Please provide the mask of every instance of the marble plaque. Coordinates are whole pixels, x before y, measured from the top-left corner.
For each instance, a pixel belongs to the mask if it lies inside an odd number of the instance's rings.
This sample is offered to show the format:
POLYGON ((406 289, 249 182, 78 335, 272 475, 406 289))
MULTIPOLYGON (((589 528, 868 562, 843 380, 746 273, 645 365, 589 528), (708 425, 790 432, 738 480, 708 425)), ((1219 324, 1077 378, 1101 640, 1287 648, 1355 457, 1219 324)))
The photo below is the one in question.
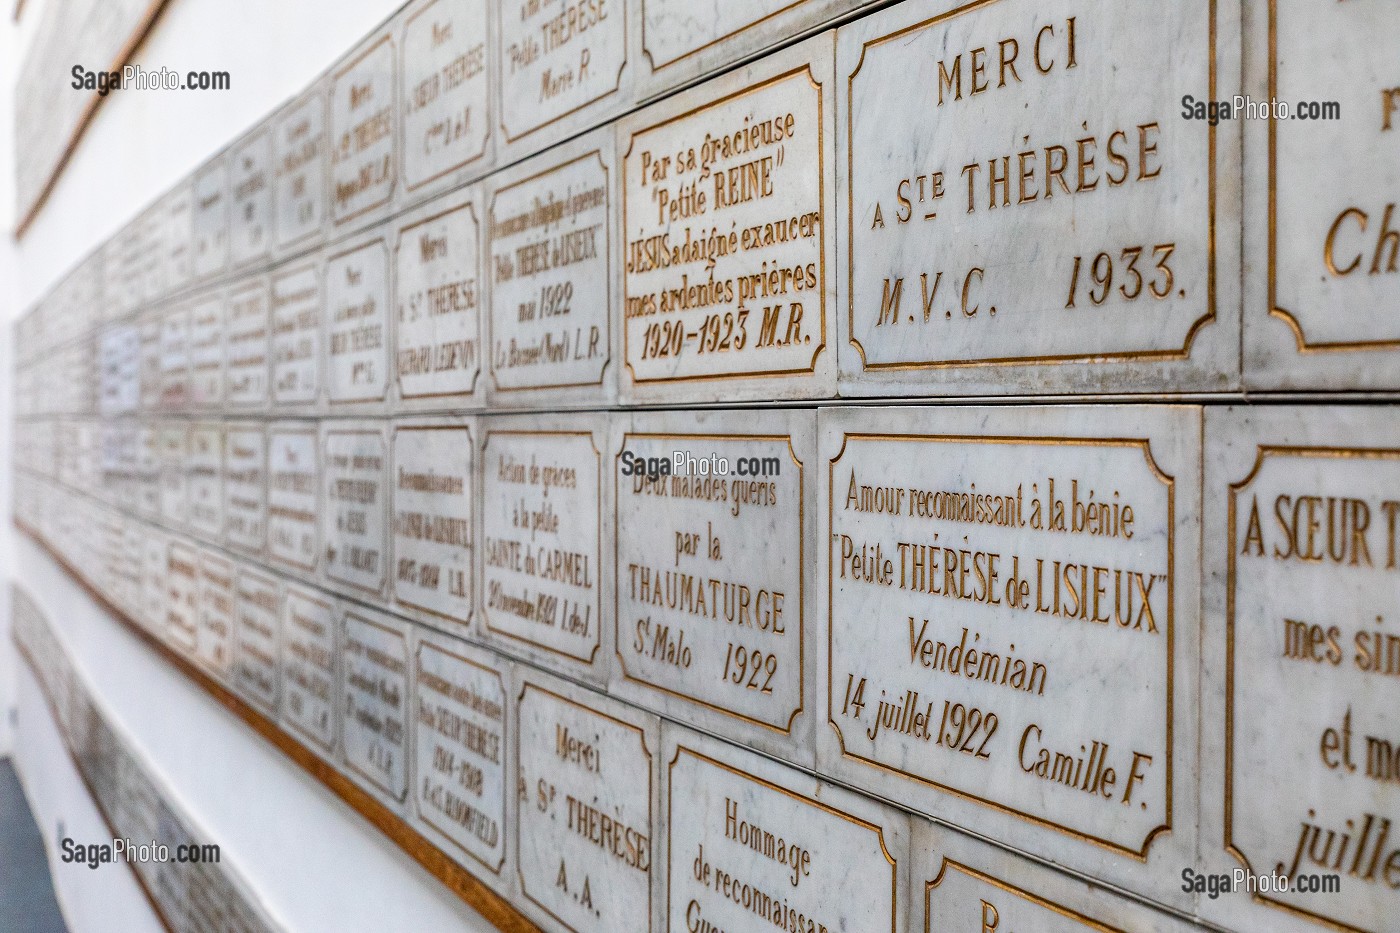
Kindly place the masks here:
POLYGON ((163 496, 163 430, 151 424, 142 424, 139 428, 137 441, 136 490, 134 502, 136 512, 146 519, 157 519, 161 516, 163 496))
POLYGON ((395 161, 395 95, 396 49, 392 36, 384 35, 367 43, 333 77, 330 101, 331 127, 330 169, 332 218, 336 224, 342 224, 391 203, 397 172, 395 161))
POLYGON ((186 519, 187 527, 207 540, 218 540, 224 525, 224 495, 223 491, 224 441, 223 427, 218 424, 195 424, 188 429, 185 465, 187 474, 186 519))
POLYGON ((279 630, 282 611, 280 590, 276 578, 244 567, 238 570, 236 580, 233 683, 239 694, 270 719, 276 717, 279 691, 279 630))
POLYGON ((257 423, 228 423, 224 439, 223 462, 223 537, 229 546, 254 555, 260 555, 264 548, 267 524, 267 439, 257 423))
POLYGON ((625 400, 731 401, 742 398, 827 397, 835 389, 834 327, 834 124, 832 100, 832 35, 825 34, 662 102, 623 121, 617 130, 622 167, 624 253, 623 394, 625 400))
POLYGON ((473 507, 476 486, 474 438, 468 424, 446 421, 396 424, 392 427, 392 454, 391 483, 393 591, 397 605, 467 626, 471 624, 475 593, 473 507))
POLYGON ((353 774, 396 804, 404 802, 407 792, 408 732, 406 726, 409 683, 407 632, 403 625, 381 614, 359 609, 344 610, 341 635, 342 693, 342 746, 344 759, 353 774))
POLYGON ((194 182, 188 179, 178 184, 165 196, 165 229, 162 241, 164 248, 165 285, 168 291, 180 290, 193 279, 194 271, 193 215, 194 211, 194 182))
POLYGON ((98 410, 102 415, 117 415, 135 411, 140 403, 140 331, 136 325, 119 325, 108 328, 99 335, 99 387, 98 410))
POLYGON ((1194 844, 1199 529, 1200 414, 1197 408, 1100 407, 823 409, 820 414, 823 509, 817 540, 827 542, 826 638, 818 638, 830 729, 818 729, 818 769, 999 841, 1174 905, 1187 901, 1176 878, 1194 844))
POLYGON ((474 392, 481 366, 480 339, 483 297, 481 270, 480 229, 474 188, 468 195, 438 200, 400 222, 394 247, 395 289, 394 373, 402 399, 423 399, 468 396, 474 392))
POLYGON ((159 498, 159 517, 168 525, 178 527, 186 521, 188 482, 186 465, 187 447, 187 429, 182 423, 166 424, 159 428, 160 491, 159 498))
POLYGON ((1400 746, 1396 713, 1400 697, 1400 587, 1395 583, 1400 550, 1400 434, 1392 409, 1288 406, 1266 408, 1212 408, 1206 415, 1205 559, 1208 569, 1205 598, 1203 740, 1202 795, 1202 874, 1248 872, 1283 882, 1252 894, 1239 889, 1200 903, 1203 916, 1230 927, 1287 931, 1323 928, 1376 931, 1390 929, 1400 912, 1400 746), (1325 893, 1312 885, 1330 877, 1339 890, 1325 893))
POLYGON ((318 87, 279 114, 274 123, 274 206, 276 246, 281 249, 313 239, 319 234, 326 214, 327 170, 326 101, 324 92, 318 87))
POLYGON ((178 650, 191 658, 195 655, 199 637, 200 591, 199 556, 194 548, 180 541, 172 540, 166 550, 167 559, 164 575, 165 595, 164 599, 165 619, 163 627, 166 639, 178 650))
POLYGON ((505 861, 506 804, 509 794, 506 765, 507 735, 507 681, 498 658, 458 641, 423 631, 416 643, 414 658, 414 694, 415 749, 413 793, 415 817, 447 845, 443 849, 470 869, 482 868, 499 877, 505 861))
POLYGON ((402 33, 402 73, 400 79, 402 135, 401 148, 405 190, 412 192, 485 159, 491 128, 487 56, 489 29, 487 0, 428 0, 407 16, 402 33))
POLYGON ((316 568, 319 548, 318 527, 318 492, 320 477, 317 434, 314 427, 273 426, 267 432, 267 553, 272 559, 290 567, 309 572, 316 568))
POLYGON ((388 496, 385 487, 388 461, 383 432, 379 428, 344 426, 328 421, 332 426, 325 430, 322 466, 324 512, 323 516, 324 572, 328 578, 375 596, 381 595, 384 587, 388 542, 385 521, 388 496))
POLYGON ((159 352, 160 361, 159 368, 159 409, 166 411, 179 410, 187 405, 190 394, 189 349, 191 312, 187 306, 180 305, 170 308, 162 314, 160 321, 159 352))
POLYGON ((668 724, 664 744, 668 897, 665 912, 668 930, 856 930, 895 933, 906 930, 903 892, 909 869, 909 818, 898 811, 711 738, 668 724))
POLYGON ((816 461, 816 412, 808 411, 680 412, 615 418, 607 466, 614 489, 615 645, 618 662, 609 691, 691 725, 728 736, 806 766, 812 765, 811 717, 800 717, 815 701, 807 608, 816 605, 814 542, 817 480, 804 469, 816 461))
POLYGON ((910 891, 910 930, 931 933, 943 930, 977 930, 983 933, 1008 933, 1025 930, 1040 933, 1186 933, 1200 928, 1170 914, 1154 910, 1093 885, 1064 875, 1016 854, 946 828, 915 819, 912 850, 916 858, 910 891))
POLYGON ((1385 0, 1316 6, 1294 0, 1246 3, 1245 91, 1256 109, 1241 111, 1245 142, 1245 247, 1244 358, 1246 384, 1253 389, 1395 390, 1400 387, 1400 329, 1395 313, 1400 297, 1400 80, 1390 51, 1400 40, 1400 23, 1385 0), (1287 115, 1264 107, 1272 99, 1288 107, 1287 115))
POLYGON ((225 157, 219 156, 212 160, 194 176, 192 195, 193 275, 197 278, 203 278, 223 272, 228 265, 230 222, 229 174, 225 157))
POLYGON ((272 132, 265 125, 230 152, 231 212, 230 249, 233 265, 243 265, 268 255, 272 240, 273 208, 273 165, 272 132))
POLYGON ((228 682, 233 670, 235 598, 234 564, 209 549, 200 549, 198 557, 199 583, 199 621, 195 654, 196 660, 222 681, 228 682))
POLYGON ((658 929, 652 870, 657 852, 655 825, 658 793, 655 750, 659 751, 658 720, 597 694, 536 673, 525 678, 516 703, 518 860, 522 892, 529 903, 568 930, 618 933, 658 929))
POLYGON ((388 317, 388 248, 382 235, 328 257, 325 267, 326 340, 327 344, 327 384, 331 403, 383 401, 388 383, 389 352, 388 317))
POLYGON ((280 406, 310 405, 317 400, 320 388, 322 316, 321 278, 315 263, 281 271, 271 278, 271 370, 272 398, 280 406))
POLYGON ((281 719, 297 734, 323 753, 330 754, 334 747, 336 731, 335 715, 336 655, 336 611, 332 602, 318 591, 289 582, 285 585, 280 657, 282 698, 281 719))
POLYGON ((580 663, 591 667, 598 660, 603 614, 603 488, 600 473, 606 440, 604 415, 491 418, 482 421, 481 488, 482 565, 481 596, 484 626, 490 635, 538 662, 575 671, 580 663))
POLYGON ((497 0, 498 49, 495 57, 498 70, 499 116, 506 143, 517 144, 525 137, 549 127, 550 132, 526 144, 537 149, 568 134, 570 128, 601 120, 627 103, 624 71, 628 56, 628 8, 633 0, 497 0))
POLYGON ((160 308, 140 316, 136 324, 139 336, 139 381, 140 385, 139 408, 142 412, 152 413, 162 408, 165 385, 164 361, 164 313, 160 308))
POLYGON ((613 400, 615 379, 603 380, 611 358, 613 303, 619 291, 613 260, 618 205, 613 131, 597 131, 494 176, 487 218, 491 285, 490 354, 493 405, 512 407, 550 402, 560 405, 605 404, 613 400))
POLYGON ((169 618, 167 611, 169 595, 170 541, 166 535, 152 526, 142 522, 136 526, 141 540, 140 553, 142 564, 142 583, 141 610, 134 615, 142 627, 160 639, 164 636, 169 618))
POLYGON ((225 302, 223 295, 216 293, 198 300, 190 307, 188 352, 189 364, 189 404, 192 408, 206 410, 220 408, 224 399, 224 342, 225 302))
POLYGON ((268 282, 264 279, 257 279, 229 294, 227 313, 224 370, 225 385, 224 398, 229 407, 263 407, 268 401, 270 330, 271 323, 268 282))

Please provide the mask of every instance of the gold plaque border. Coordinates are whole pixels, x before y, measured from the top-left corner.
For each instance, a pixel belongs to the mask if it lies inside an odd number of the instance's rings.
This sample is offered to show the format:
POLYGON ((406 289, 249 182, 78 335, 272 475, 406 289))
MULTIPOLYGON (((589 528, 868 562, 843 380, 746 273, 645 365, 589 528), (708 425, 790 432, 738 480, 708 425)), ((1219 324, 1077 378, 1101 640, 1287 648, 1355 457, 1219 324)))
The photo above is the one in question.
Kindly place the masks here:
MULTIPOLYGON (((807 0, 789 0, 782 7, 751 21, 727 33, 679 55, 671 58, 658 61, 646 44, 647 23, 646 10, 647 0, 640 0, 641 38, 642 51, 651 66, 653 74, 659 73, 682 61, 702 53, 741 34, 757 27, 802 5, 807 0)), ((24 0, 17 0, 22 4, 24 0)))
POLYGON ((924 933, 932 933, 931 916, 931 897, 933 889, 941 885, 949 868, 956 872, 990 885, 1099 933, 1126 933, 1120 929, 1106 925, 1077 911, 992 876, 944 855, 936 876, 924 884, 924 933))

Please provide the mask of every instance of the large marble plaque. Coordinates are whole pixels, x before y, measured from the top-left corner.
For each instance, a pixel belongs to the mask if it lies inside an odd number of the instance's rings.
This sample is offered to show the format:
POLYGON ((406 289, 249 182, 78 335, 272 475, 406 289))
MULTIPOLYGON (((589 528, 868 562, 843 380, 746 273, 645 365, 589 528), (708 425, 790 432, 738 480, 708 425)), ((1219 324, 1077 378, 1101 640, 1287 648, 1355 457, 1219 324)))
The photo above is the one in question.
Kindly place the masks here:
POLYGON ((620 292, 616 267, 617 179, 613 131, 605 128, 493 176, 487 221, 489 242, 491 402, 495 406, 607 404, 613 400, 617 386, 607 369, 611 358, 613 303, 620 292))
POLYGON ((241 566, 237 572, 235 587, 233 684, 238 693, 269 718, 276 717, 279 692, 279 633, 282 610, 280 589, 276 578, 241 566))
POLYGON ((320 387, 322 332, 322 300, 320 272, 314 263, 283 270, 271 278, 271 383, 273 400, 280 406, 310 405, 318 399, 320 387))
POLYGON ((505 141, 521 155, 527 147, 537 150, 570 134, 568 130, 604 119, 628 103, 624 74, 628 56, 628 18, 633 0, 495 0, 498 8, 496 66, 498 70, 499 118, 505 141), (548 129, 537 137, 521 142, 527 137, 548 129))
POLYGON ((159 499, 159 517, 168 525, 178 527, 186 521, 188 482, 186 460, 188 445, 187 428, 183 423, 163 424, 159 429, 160 490, 159 499))
POLYGON ((316 590, 289 582, 285 587, 280 648, 281 687, 282 691, 281 720, 321 753, 330 754, 334 748, 336 732, 336 609, 331 601, 316 590))
POLYGON ((386 517, 388 494, 385 488, 388 460, 383 432, 378 426, 329 423, 325 430, 322 466, 324 512, 323 516, 324 572, 330 579, 377 597, 383 593, 388 556, 386 517))
POLYGON ((909 818, 896 810, 732 746, 668 723, 664 735, 667 882, 666 927, 670 930, 856 930, 895 933, 905 930, 904 891, 909 870, 909 818))
POLYGON ((1400 559, 1400 432, 1391 409, 1288 406, 1273 408, 1217 408, 1206 413, 1205 561, 1206 565, 1203 731, 1202 814, 1202 874, 1252 872, 1283 885, 1201 899, 1202 915, 1233 928, 1389 930, 1400 912, 1400 747, 1396 711, 1400 706, 1400 588, 1395 582, 1400 559), (1312 886, 1329 878, 1339 889, 1327 892, 1312 886))
POLYGON ((318 87, 277 116, 274 125, 274 196, 276 244, 281 250, 316 237, 326 216, 327 168, 326 100, 324 91, 318 87))
POLYGON ((1400 387, 1400 328, 1394 311, 1400 303, 1400 83, 1391 51, 1400 40, 1400 26, 1393 7, 1381 0, 1315 5, 1292 0, 1246 2, 1246 92, 1256 107, 1253 120, 1244 112, 1246 188, 1244 341, 1245 381, 1253 389, 1395 390, 1400 387), (1287 116, 1263 107, 1272 99, 1288 106, 1287 116))
POLYGON ((445 841, 444 850, 470 869, 500 875, 506 859, 506 805, 511 792, 507 776, 507 673, 499 658, 448 637, 420 632, 414 652, 414 700, 415 748, 413 794, 415 818, 437 839, 445 841))
POLYGON ((320 475, 317 432, 313 426, 273 426, 267 432, 267 552, 270 558, 290 567, 309 572, 316 568, 319 554, 318 519, 318 494, 320 475))
POLYGON ((342 224, 389 204, 393 195, 397 170, 395 159, 395 93, 396 51, 394 39, 387 34, 366 43, 335 75, 331 86, 330 107, 331 133, 330 162, 332 216, 336 224, 342 224))
POLYGON ((188 431, 185 463, 187 476, 186 523, 188 528, 207 540, 218 540, 224 525, 224 502, 223 479, 224 457, 224 429, 220 424, 199 423, 191 426, 188 431))
POLYGON ((197 300, 190 308, 188 349, 189 369, 189 405, 196 409, 207 410, 220 408, 224 399, 224 350, 225 300, 223 294, 215 293, 197 300))
POLYGON ((455 396, 459 402, 474 392, 481 367, 481 322, 484 297, 481 270, 480 228, 474 188, 466 194, 436 201, 399 222, 393 253, 395 277, 393 370, 402 399, 438 399, 439 406, 455 396))
POLYGON ((1077 0, 1055 0, 1034 6, 1000 1, 968 7, 950 16, 937 0, 917 0, 850 23, 838 30, 839 192, 848 227, 842 231, 846 274, 840 282, 842 394, 911 395, 1220 390, 1238 385, 1237 269, 1238 265, 1238 134, 1181 117, 1184 92, 1208 100, 1233 94, 1238 86, 1238 10, 1204 0, 1176 3, 1148 21, 1126 4, 1103 9, 1077 0))
POLYGON ((401 74, 402 167, 406 191, 413 192, 481 161, 487 156, 491 128, 489 75, 487 59, 489 28, 488 0, 428 0, 409 14, 403 26, 401 74))
POLYGON ((408 732, 407 727, 409 681, 407 631, 403 624, 381 614, 355 608, 344 610, 341 635, 342 695, 342 745, 344 760, 354 776, 395 804, 403 804, 407 793, 408 732))
POLYGON ((728 401, 743 398, 825 397, 834 394, 835 195, 832 36, 827 33, 643 110, 619 124, 618 146, 623 168, 624 304, 622 325, 623 393, 624 400, 728 401))
POLYGON ((389 354, 388 313, 388 249, 383 236, 378 236, 331 255, 325 263, 325 288, 327 363, 327 385, 331 403, 360 402, 378 402, 384 399, 388 383, 389 354))
POLYGON ((229 683, 232 673, 234 649, 235 584, 233 563, 211 550, 201 548, 198 555, 199 609, 195 659, 219 680, 229 683))
POLYGON ((475 445, 470 425, 456 421, 398 423, 392 427, 391 487, 393 592, 397 605, 469 627, 472 621, 475 589, 473 507, 476 492, 475 445))
POLYGON ((581 414, 573 416, 494 417, 482 421, 481 486, 482 567, 481 598, 484 625, 489 636, 540 663, 577 673, 580 665, 586 665, 595 679, 604 613, 603 524, 605 485, 601 482, 602 452, 607 444, 604 415, 581 414))
POLYGON ((531 674, 522 683, 516 706, 518 859, 522 892, 529 904, 568 930, 615 933, 660 929, 653 871, 657 855, 656 820, 658 793, 656 753, 660 751, 659 724, 655 718, 543 674, 531 674))
POLYGON ((195 175, 193 185, 192 218, 193 248, 193 273, 196 278, 203 278, 220 273, 227 267, 229 256, 230 211, 229 174, 225 158, 221 156, 211 161, 195 175))
POLYGON ((1002 842, 1171 904, 1187 902, 1176 875, 1194 852, 1198 650, 1200 419, 1198 408, 1101 407, 822 409, 820 416, 823 508, 817 539, 827 544, 826 637, 819 639, 830 729, 818 729, 818 770, 1002 842))
POLYGON ((228 546, 259 556, 264 550, 267 524, 267 449, 266 438, 260 425, 253 423, 230 423, 226 428, 223 452, 223 537, 228 546))
POLYGON ((159 408, 164 411, 179 410, 187 404, 190 396, 189 350, 190 332, 190 311, 187 306, 178 305, 165 310, 160 317, 159 354, 159 408))
POLYGON ((256 279, 246 285, 231 292, 228 299, 224 369, 224 400, 230 407, 263 407, 268 400, 270 332, 271 323, 268 282, 264 279, 256 279))
POLYGON ((609 691, 677 720, 727 736, 810 767, 813 762, 810 711, 816 699, 808 615, 816 600, 814 541, 817 480, 805 468, 816 461, 816 412, 810 411, 691 411, 615 418, 607 465, 614 490, 615 644, 617 660, 609 691))
POLYGON ((272 131, 264 125, 230 152, 230 206, 231 212, 230 249, 233 265, 243 265, 267 256, 271 247, 274 203, 272 131))

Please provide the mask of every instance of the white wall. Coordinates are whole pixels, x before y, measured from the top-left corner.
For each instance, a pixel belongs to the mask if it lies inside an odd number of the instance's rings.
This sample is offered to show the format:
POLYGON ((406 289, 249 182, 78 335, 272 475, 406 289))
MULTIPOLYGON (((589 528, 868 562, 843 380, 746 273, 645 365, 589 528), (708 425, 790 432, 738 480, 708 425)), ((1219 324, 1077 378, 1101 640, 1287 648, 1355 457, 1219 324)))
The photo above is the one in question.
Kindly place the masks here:
MULTIPOLYGON (((0 0, 0 327, 0 575, 6 578, 0 596, 0 756, 11 750, 51 851, 58 821, 95 833, 100 827, 29 675, 16 665, 9 633, 8 579, 18 580, 42 605, 114 724, 124 731, 155 776, 204 829, 288 931, 490 930, 486 923, 362 819, 107 617, 34 545, 12 534, 9 486, 12 323, 56 279, 182 176, 299 90, 395 9, 393 0, 172 0, 135 60, 145 68, 228 70, 233 81, 230 92, 130 91, 109 94, 46 204, 22 240, 14 242, 14 150, 13 104, 17 71, 47 0, 28 0, 20 24, 10 22, 11 0, 0 0), (8 710, 19 704, 19 740, 10 728, 8 710)), ((54 883, 74 933, 158 929, 128 872, 57 867, 54 883)), ((55 63, 54 80, 67 83, 70 63, 55 63)))

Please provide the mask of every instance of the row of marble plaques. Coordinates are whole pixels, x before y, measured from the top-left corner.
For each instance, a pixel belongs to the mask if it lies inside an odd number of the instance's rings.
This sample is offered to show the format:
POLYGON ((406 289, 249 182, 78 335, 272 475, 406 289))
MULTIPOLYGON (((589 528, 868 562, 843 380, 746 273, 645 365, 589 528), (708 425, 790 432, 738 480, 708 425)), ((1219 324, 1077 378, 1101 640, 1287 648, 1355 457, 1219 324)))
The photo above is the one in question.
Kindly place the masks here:
POLYGON ((1229 6, 1193 0, 1145 16, 1136 7, 999 1, 962 6, 907 0, 642 105, 628 68, 670 60, 686 80, 854 5, 826 2, 727 5, 712 15, 668 0, 487 4, 438 0, 408 6, 312 88, 182 183, 63 281, 19 327, 27 410, 116 410, 553 407, 875 396, 1193 393, 1306 389, 1395 391, 1400 385, 1394 308, 1400 276, 1399 92, 1387 58, 1400 26, 1385 0, 1319 7, 1296 0, 1229 6), (1199 119, 1194 102, 1230 100, 1239 92, 1257 101, 1336 101, 1339 120, 1199 119), (560 81, 568 86, 546 105, 528 98, 560 81), (115 382, 98 386, 85 375, 108 369, 115 382), (590 78, 565 82, 565 59, 590 78), (596 96, 592 79, 623 88, 596 96))
MULTIPOLYGON (((744 772, 764 773, 763 754, 796 768, 778 786, 815 772, 827 801, 852 788, 1228 929, 1386 928, 1400 883, 1400 836, 1392 832, 1400 784, 1393 713, 1400 690, 1400 634, 1395 633, 1400 435, 1387 407, 1107 405, 1039 407, 847 407, 276 422, 49 425, 50 439, 24 434, 18 446, 57 458, 20 464, 15 511, 121 608, 273 716, 308 710, 324 749, 400 806, 420 783, 370 727, 411 691, 413 639, 447 646, 509 681, 516 702, 530 681, 640 729, 698 730, 739 745, 720 756, 744 772), (1183 873, 1227 873, 1246 865, 1261 873, 1340 875, 1341 894, 1202 895, 1183 873), (102 433, 139 438, 143 457, 109 460, 95 448, 102 433), (724 476, 699 472, 723 457, 724 476)), ((521 762, 518 806, 569 821, 536 795, 564 765, 521 762)), ((676 748, 646 739, 623 773, 646 774, 650 754, 675 768, 676 748)), ((672 896, 670 929, 689 928, 672 896)))
MULTIPOLYGON (((258 933, 280 929, 232 866, 221 859, 178 861, 173 858, 178 846, 200 848, 214 842, 182 813, 115 726, 109 723, 44 612, 24 589, 11 585, 12 636, 48 704, 59 737, 115 839, 119 838, 137 846, 163 846, 170 859, 127 862, 170 931, 258 933)), ((82 844, 101 844, 101 840, 77 840, 82 844)))

